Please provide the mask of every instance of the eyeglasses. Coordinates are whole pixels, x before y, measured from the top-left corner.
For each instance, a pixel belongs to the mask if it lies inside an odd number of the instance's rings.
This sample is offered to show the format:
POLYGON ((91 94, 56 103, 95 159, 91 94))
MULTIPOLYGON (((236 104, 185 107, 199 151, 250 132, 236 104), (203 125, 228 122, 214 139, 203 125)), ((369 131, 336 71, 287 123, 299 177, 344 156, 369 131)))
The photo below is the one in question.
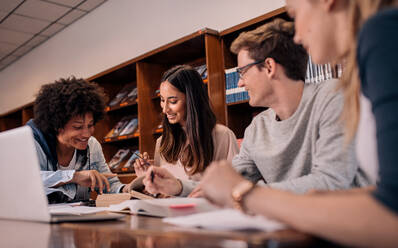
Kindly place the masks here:
POLYGON ((240 80, 241 79, 243 79, 244 74, 248 71, 251 66, 259 64, 265 61, 263 60, 259 60, 241 67, 239 67, 235 70, 238 72, 240 80))

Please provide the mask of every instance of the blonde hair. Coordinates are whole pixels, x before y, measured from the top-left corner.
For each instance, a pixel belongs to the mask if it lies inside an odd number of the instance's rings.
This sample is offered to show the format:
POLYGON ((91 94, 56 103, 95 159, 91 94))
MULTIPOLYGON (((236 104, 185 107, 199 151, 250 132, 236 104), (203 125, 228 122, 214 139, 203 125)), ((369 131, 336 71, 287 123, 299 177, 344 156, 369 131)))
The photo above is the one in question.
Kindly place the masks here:
POLYGON ((393 5, 398 2, 395 0, 346 0, 349 11, 350 25, 350 34, 351 36, 349 40, 350 44, 349 50, 346 59, 346 65, 340 82, 339 89, 342 89, 344 93, 344 107, 342 115, 344 122, 346 131, 345 134, 345 140, 347 143, 352 140, 355 135, 358 126, 360 114, 360 106, 359 102, 360 90, 360 85, 359 72, 357 62, 357 37, 362 26, 367 19, 384 7, 393 5))

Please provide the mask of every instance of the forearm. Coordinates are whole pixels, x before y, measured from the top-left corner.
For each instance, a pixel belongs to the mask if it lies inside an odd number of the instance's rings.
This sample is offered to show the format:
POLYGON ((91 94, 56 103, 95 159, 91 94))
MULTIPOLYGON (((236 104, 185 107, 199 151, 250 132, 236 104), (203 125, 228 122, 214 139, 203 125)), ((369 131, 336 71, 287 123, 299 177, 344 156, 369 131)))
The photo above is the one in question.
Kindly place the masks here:
POLYGON ((54 188, 62 186, 69 183, 73 183, 73 179, 75 178, 75 170, 65 170, 63 171, 60 170, 56 171, 42 171, 40 172, 44 187, 54 188))
POLYGON ((347 189, 350 185, 348 179, 342 176, 337 174, 333 175, 329 175, 318 173, 314 173, 296 178, 279 182, 273 183, 269 183, 268 186, 275 189, 293 192, 294 193, 300 193, 298 194, 306 193, 311 190, 336 190, 347 189))
POLYGON ((308 195, 300 196, 285 192, 260 187, 256 187, 245 199, 244 203, 247 209, 257 214, 261 214, 273 219, 283 222, 298 230, 348 245, 359 246, 388 247, 394 247, 398 242, 398 238, 395 231, 398 230, 398 217, 387 210, 372 198, 368 193, 358 192, 343 193, 342 191, 323 195, 308 195))

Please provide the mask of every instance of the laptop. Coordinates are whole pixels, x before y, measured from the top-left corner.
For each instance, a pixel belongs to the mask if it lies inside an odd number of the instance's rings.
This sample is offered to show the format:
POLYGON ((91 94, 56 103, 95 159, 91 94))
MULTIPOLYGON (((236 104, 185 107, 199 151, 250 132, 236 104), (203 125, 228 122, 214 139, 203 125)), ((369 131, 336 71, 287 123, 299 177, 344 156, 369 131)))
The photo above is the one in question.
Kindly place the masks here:
POLYGON ((32 132, 31 128, 27 126, 21 127, 6 131, 0 133, 0 200, 0 219, 9 219, 57 223, 62 222, 91 221, 121 219, 125 215, 103 212, 94 214, 80 215, 67 214, 51 216, 48 206, 48 203, 40 175, 40 169, 32 132))

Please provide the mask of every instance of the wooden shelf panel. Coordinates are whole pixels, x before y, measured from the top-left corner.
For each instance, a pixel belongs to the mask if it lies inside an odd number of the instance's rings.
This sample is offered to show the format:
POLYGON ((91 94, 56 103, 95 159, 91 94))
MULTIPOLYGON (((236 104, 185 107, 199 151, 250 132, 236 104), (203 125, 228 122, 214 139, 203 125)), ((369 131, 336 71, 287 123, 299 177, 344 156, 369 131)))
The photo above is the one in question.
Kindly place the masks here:
POLYGON ((243 101, 231 102, 233 103, 228 103, 227 106, 231 106, 243 104, 248 104, 249 100, 241 100, 243 101))
POLYGON ((110 143, 123 141, 133 139, 139 138, 140 136, 140 134, 136 132, 136 133, 131 134, 127 135, 125 135, 109 138, 104 138, 104 140, 100 143, 110 143))
POLYGON ((134 101, 126 102, 121 103, 115 106, 110 107, 108 106, 106 107, 105 112, 111 112, 113 111, 122 109, 137 105, 139 101, 135 100, 134 101))
POLYGON ((162 134, 163 130, 163 128, 158 128, 154 130, 153 133, 155 135, 162 134))

